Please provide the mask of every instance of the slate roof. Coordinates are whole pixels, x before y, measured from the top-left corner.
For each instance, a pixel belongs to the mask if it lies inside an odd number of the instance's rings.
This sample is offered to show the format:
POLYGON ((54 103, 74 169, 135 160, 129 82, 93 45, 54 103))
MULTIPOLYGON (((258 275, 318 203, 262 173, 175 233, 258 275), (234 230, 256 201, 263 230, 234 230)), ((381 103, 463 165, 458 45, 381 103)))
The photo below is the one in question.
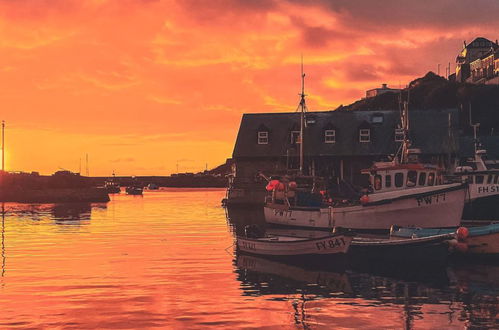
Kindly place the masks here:
MULTIPOLYGON (((339 157, 354 156, 373 156, 394 154, 400 144, 395 142, 395 129, 400 122, 399 110, 385 110, 383 111, 342 111, 308 112, 307 119, 313 118, 315 123, 309 124, 304 133, 304 156, 335 156, 339 157), (364 143, 359 141, 359 128, 371 128, 371 142, 364 143), (336 129, 336 143, 324 143, 324 129, 336 129), (373 123, 373 116, 383 116, 383 123, 373 123)), ((250 157, 285 157, 289 149, 289 155, 297 155, 300 145, 292 144, 290 135, 292 130, 300 127, 300 113, 293 113, 256 113, 243 115, 233 154, 233 158, 250 157), (268 128, 269 143, 258 145, 257 140, 258 129, 262 125, 268 128)), ((458 141, 449 142, 448 113, 451 113, 452 127, 458 127, 458 114, 457 109, 410 111, 410 136, 413 147, 421 149, 424 154, 442 154, 447 153, 450 145, 458 145, 458 141)))

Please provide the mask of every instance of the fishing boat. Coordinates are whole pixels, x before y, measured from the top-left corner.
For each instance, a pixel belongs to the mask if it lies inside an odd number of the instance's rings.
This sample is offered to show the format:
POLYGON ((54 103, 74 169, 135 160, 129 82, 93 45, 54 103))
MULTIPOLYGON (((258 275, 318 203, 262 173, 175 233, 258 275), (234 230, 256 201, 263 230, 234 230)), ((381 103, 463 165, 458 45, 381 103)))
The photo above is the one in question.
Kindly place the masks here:
POLYGON ((451 250, 451 241, 456 237, 452 234, 441 234, 427 237, 417 238, 402 238, 396 239, 392 238, 377 238, 357 237, 352 241, 348 255, 354 258, 365 260, 385 260, 403 262, 438 262, 446 260, 451 250))
POLYGON ((147 189, 150 190, 159 190, 159 186, 158 185, 154 183, 150 183, 149 185, 148 183, 147 189))
POLYGON ((477 137, 477 131, 479 124, 473 124, 474 132, 474 158, 465 162, 460 166, 456 167, 455 174, 468 183, 469 187, 469 193, 463 215, 463 219, 496 219, 499 215, 499 160, 487 158, 487 151, 480 143, 477 137))
POLYGON ((303 238, 299 237, 271 235, 259 237, 256 235, 237 236, 236 241, 238 252, 269 257, 323 257, 347 253, 354 235, 351 233, 348 232, 344 233, 340 233, 326 234, 322 237, 316 238, 303 238))
POLYGON ((120 185, 117 183, 113 181, 106 181, 104 186, 108 193, 111 194, 119 193, 121 192, 120 185))
POLYGON ((451 229, 433 229, 411 228, 397 228, 391 231, 391 236, 395 237, 412 238, 428 237, 445 234, 453 234, 459 242, 465 245, 459 245, 455 251, 470 255, 491 256, 499 256, 499 223, 489 225, 474 227, 463 227, 451 229))
POLYGON ((128 195, 142 195, 143 193, 143 188, 138 186, 130 186, 126 187, 126 190, 125 190, 128 195))
MULTIPOLYGON (((460 224, 467 188, 466 183, 444 183, 444 169, 437 166, 420 162, 419 158, 420 150, 415 148, 410 149, 408 135, 409 125, 407 103, 401 116, 403 140, 397 154, 391 161, 374 163, 372 167, 361 172, 370 176, 370 188, 356 199, 333 201, 326 191, 320 190, 314 182, 310 191, 302 191, 295 181, 271 180, 267 186, 271 195, 267 198, 264 210, 266 222, 280 225, 327 229, 341 227, 359 230, 379 230, 388 231, 393 225, 428 228, 455 227, 460 224)), ((302 165, 303 152, 300 155, 302 165)))

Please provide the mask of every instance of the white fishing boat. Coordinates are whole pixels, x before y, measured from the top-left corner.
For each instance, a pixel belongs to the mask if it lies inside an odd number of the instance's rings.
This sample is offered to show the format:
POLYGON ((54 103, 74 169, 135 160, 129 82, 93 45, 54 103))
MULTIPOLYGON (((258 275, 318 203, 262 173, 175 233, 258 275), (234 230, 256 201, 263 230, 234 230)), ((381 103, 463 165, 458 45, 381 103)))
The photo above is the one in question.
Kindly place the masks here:
MULTIPOLYGON (((335 227, 341 227, 359 230, 389 230, 392 225, 427 228, 455 227, 460 223, 464 205, 467 186, 462 183, 443 183, 443 169, 436 166, 421 163, 418 158, 419 149, 409 149, 408 131, 409 125, 406 105, 401 119, 404 138, 397 156, 392 161, 375 163, 371 168, 362 171, 363 174, 369 174, 371 189, 357 200, 351 200, 343 202, 330 202, 325 191, 322 200, 315 186, 309 194, 314 197, 308 199, 314 201, 313 207, 299 201, 304 192, 300 192, 296 182, 285 182, 272 180, 266 188, 273 194, 267 199, 264 209, 266 222, 281 225, 329 229, 335 227)), ((299 156, 303 159, 303 151, 299 156)))
POLYGON ((328 256, 338 254, 346 254, 353 239, 353 235, 347 233, 345 234, 338 234, 326 235, 322 237, 313 239, 287 236, 269 236, 253 238, 238 236, 236 242, 238 251, 240 252, 271 257, 301 257, 328 256))
POLYGON ((474 157, 468 160, 461 165, 455 168, 455 173, 462 181, 466 181, 469 186, 469 193, 465 207, 463 217, 465 219, 496 219, 499 215, 499 160, 488 158, 486 149, 482 147, 477 137, 477 129, 480 124, 474 124, 474 157))

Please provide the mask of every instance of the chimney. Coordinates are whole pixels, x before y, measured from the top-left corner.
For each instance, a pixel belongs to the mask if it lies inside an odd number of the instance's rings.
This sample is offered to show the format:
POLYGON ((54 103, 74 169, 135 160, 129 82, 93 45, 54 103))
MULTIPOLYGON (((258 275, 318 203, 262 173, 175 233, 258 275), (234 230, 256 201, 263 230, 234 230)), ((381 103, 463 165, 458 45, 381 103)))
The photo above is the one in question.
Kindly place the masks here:
POLYGON ((387 84, 385 83, 383 83, 382 86, 383 89, 387 89, 387 84))

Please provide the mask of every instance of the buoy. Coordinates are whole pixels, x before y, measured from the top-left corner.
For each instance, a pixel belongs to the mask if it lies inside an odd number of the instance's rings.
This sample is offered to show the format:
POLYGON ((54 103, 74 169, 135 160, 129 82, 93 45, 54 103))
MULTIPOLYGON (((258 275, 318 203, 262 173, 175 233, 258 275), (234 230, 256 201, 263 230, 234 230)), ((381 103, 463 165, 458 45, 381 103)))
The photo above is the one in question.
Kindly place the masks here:
POLYGON ((297 186, 297 183, 293 181, 289 182, 288 186, 289 190, 296 190, 297 186))
POLYGON ((268 185, 267 183, 266 190, 270 192, 271 191, 275 188, 269 183, 268 185))
POLYGON ((465 227, 459 227, 456 232, 457 237, 459 241, 463 241, 467 239, 469 235, 469 230, 465 227))
POLYGON ((363 204, 367 204, 369 202, 369 198, 368 195, 364 195, 360 198, 360 202, 363 204))
POLYGON ((279 191, 284 191, 285 189, 285 184, 281 182, 279 182, 275 187, 276 190, 279 191))

